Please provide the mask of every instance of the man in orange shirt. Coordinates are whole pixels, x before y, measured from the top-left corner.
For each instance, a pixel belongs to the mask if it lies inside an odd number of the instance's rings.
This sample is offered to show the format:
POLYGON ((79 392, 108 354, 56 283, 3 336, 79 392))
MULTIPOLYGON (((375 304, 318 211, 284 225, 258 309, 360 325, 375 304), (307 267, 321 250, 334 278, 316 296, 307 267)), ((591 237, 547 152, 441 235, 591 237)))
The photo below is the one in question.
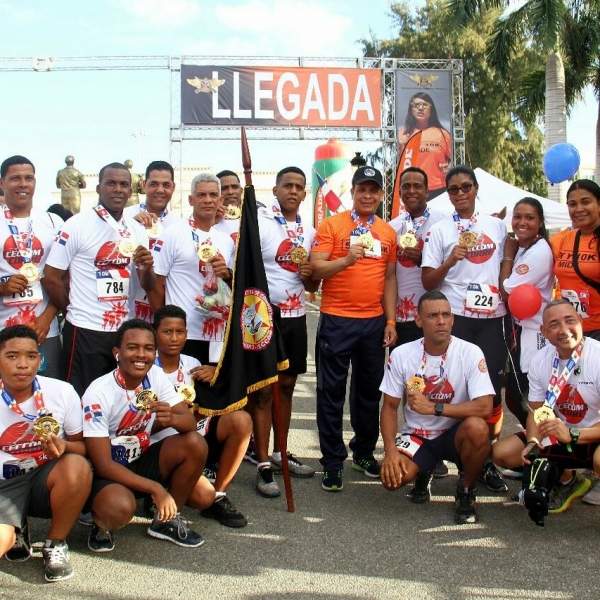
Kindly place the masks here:
POLYGON ((310 258, 313 269, 313 279, 323 279, 322 290, 321 315, 317 333, 317 418, 323 469, 322 488, 327 491, 341 491, 343 463, 348 455, 343 439, 343 416, 348 368, 352 364, 350 400, 351 425, 355 434, 350 443, 353 459, 352 467, 369 477, 379 478, 380 467, 373 455, 379 432, 379 385, 383 376, 386 348, 394 345, 396 339, 395 310, 397 293, 395 272, 396 236, 395 230, 374 214, 384 196, 382 173, 371 166, 357 168, 352 180, 353 210, 340 213, 324 220, 316 234, 310 258))

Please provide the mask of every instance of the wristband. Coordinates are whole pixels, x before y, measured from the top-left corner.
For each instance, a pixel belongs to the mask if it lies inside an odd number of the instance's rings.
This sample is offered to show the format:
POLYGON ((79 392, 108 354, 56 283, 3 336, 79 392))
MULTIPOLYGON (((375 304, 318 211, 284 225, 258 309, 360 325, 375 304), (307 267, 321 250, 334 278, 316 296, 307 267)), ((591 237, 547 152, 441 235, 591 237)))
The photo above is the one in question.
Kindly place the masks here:
POLYGON ((386 324, 389 325, 396 325, 396 321, 394 320, 386 320, 386 324))
POLYGON ((506 256, 502 258, 501 262, 507 261, 509 262, 513 262, 514 264, 514 259, 510 257, 506 256))
POLYGON ((526 445, 533 444, 531 443, 539 445, 540 442, 539 441, 537 438, 531 438, 529 441, 528 439, 526 445))

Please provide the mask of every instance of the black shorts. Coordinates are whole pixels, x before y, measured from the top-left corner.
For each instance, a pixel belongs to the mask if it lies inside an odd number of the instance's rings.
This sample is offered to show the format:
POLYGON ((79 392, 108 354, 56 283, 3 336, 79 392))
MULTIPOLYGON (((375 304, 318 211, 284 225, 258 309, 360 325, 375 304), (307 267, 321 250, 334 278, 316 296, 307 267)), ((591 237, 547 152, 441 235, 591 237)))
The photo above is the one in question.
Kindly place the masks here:
POLYGON ((200 419, 197 424, 197 430, 204 438, 208 447, 208 453, 206 462, 207 466, 219 463, 223 449, 224 444, 218 440, 217 433, 218 425, 220 420, 220 416, 214 416, 210 417, 205 417, 200 419))
MULTIPOLYGON (((126 466, 130 471, 142 477, 159 483, 165 486, 167 482, 164 481, 160 472, 159 459, 162 446, 166 438, 151 445, 141 457, 126 466)), ((94 476, 91 492, 83 512, 90 512, 96 495, 106 486, 116 483, 114 481, 94 476)), ((149 495, 145 492, 131 490, 136 498, 143 498, 149 495)))
MULTIPOLYGON (((549 459, 556 463, 563 468, 593 468, 593 456, 596 449, 600 445, 600 441, 587 444, 576 444, 570 445, 571 452, 569 449, 569 445, 561 443, 545 447, 541 452, 541 457, 549 459)), ((522 441, 524 448, 527 443, 526 435, 526 431, 520 431, 515 434, 522 441)))
POLYGON ((293 375, 298 375, 306 373, 307 369, 307 328, 306 315, 298 317, 288 317, 279 319, 279 328, 284 347, 285 353, 289 361, 289 368, 281 372, 282 374, 293 375))
MULTIPOLYGON (((463 422, 461 421, 442 434, 433 439, 430 439, 410 433, 411 437, 417 438, 423 442, 419 449, 415 452, 411 459, 418 467, 420 473, 424 473, 431 472, 437 463, 442 460, 447 460, 456 464, 459 469, 461 469, 461 464, 460 457, 456 448, 455 441, 456 434, 458 429, 463 422)), ((399 435, 396 441, 398 447, 398 441, 400 437, 399 435)))
POLYGON ((14 527, 21 528, 26 516, 48 519, 52 517, 47 479, 59 459, 55 458, 34 469, 23 474, 6 480, 0 480, 0 523, 10 525, 14 527))
POLYGON ((418 340, 423 337, 423 330, 417 326, 414 320, 412 321, 400 322, 396 322, 397 343, 393 346, 395 348, 403 344, 418 340))

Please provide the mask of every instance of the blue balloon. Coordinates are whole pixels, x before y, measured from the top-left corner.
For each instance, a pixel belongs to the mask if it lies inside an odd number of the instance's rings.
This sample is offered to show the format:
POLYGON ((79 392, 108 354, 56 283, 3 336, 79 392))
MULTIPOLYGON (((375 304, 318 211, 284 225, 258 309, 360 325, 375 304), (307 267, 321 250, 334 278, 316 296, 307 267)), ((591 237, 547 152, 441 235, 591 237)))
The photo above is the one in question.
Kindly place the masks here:
POLYGON ((557 143, 550 147, 546 152, 543 158, 543 170, 549 182, 556 184, 571 179, 579 169, 580 163, 580 156, 578 150, 572 145, 568 143, 557 143))

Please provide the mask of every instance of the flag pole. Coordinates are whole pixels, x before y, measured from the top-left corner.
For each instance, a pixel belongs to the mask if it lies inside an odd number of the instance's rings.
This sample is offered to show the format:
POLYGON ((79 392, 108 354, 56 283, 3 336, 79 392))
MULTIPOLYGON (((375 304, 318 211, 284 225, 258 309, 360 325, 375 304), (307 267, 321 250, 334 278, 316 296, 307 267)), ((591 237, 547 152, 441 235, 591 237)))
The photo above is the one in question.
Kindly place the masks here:
MULTIPOLYGON (((287 441, 282 424, 282 419, 278 381, 271 384, 273 399, 273 404, 275 420, 274 427, 274 435, 277 435, 282 459, 282 467, 287 506, 288 512, 294 512, 295 508, 292 489, 287 452, 287 441)), ((245 129, 242 125, 241 130, 242 162, 246 186, 252 186, 252 177, 251 158, 245 129)))

